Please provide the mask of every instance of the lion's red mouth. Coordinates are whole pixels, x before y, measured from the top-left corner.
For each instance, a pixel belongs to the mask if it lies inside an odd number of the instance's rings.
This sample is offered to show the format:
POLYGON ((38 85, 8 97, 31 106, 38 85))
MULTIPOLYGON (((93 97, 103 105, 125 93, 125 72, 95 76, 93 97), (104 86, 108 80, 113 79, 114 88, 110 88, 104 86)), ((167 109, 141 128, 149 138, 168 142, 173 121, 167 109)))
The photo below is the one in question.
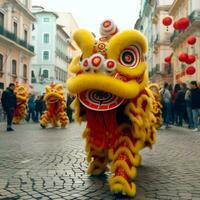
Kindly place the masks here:
POLYGON ((58 102, 58 98, 57 98, 54 96, 49 96, 47 102, 48 100, 48 103, 52 104, 58 102))
POLYGON ((79 99, 80 101, 86 108, 97 111, 105 111, 112 110, 118 107, 123 103, 124 99, 123 99, 112 94, 107 92, 96 90, 88 90, 83 92, 79 95, 79 99))

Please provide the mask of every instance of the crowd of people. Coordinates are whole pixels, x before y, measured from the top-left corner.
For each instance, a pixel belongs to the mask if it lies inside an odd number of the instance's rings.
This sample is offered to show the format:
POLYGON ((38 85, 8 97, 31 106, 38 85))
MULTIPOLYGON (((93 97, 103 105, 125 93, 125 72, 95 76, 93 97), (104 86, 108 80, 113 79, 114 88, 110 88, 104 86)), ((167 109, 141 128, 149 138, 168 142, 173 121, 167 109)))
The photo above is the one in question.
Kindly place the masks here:
POLYGON ((187 125, 189 129, 192 129, 192 131, 197 132, 199 131, 199 127, 200 121, 199 122, 200 112, 200 85, 199 83, 198 85, 196 81, 191 81, 190 84, 182 83, 177 83, 172 89, 172 86, 167 83, 164 83, 164 86, 162 90, 161 88, 160 95, 161 103, 163 107, 163 124, 161 128, 162 129, 170 128, 170 124, 178 126, 183 126, 183 123, 187 125))
MULTIPOLYGON (((14 129, 12 127, 12 122, 14 113, 17 106, 17 101, 16 96, 14 91, 15 89, 15 85, 14 83, 10 83, 8 88, 4 91, 1 97, 1 104, 4 111, 7 117, 7 131, 14 131, 14 129)), ((46 109, 45 101, 44 100, 44 96, 45 94, 37 96, 33 94, 30 94, 28 100, 27 105, 27 109, 25 120, 28 122, 32 121, 37 123, 38 122, 45 111, 46 109)), ((68 95, 66 105, 67 103, 67 107, 66 111, 69 118, 69 123, 73 122, 72 115, 72 110, 70 107, 70 105, 74 98, 72 96, 68 95)))
MULTIPOLYGON (((183 124, 187 124, 188 128, 196 132, 200 131, 199 127, 200 123, 200 84, 198 85, 196 81, 191 81, 189 85, 185 84, 187 83, 176 84, 173 89, 172 86, 165 82, 163 87, 160 92, 161 105, 162 103, 163 124, 161 128, 162 129, 170 128, 170 124, 178 126, 183 126, 183 124)), ((13 131, 12 124, 12 120, 15 109, 17 105, 16 96, 14 92, 15 84, 11 83, 7 89, 3 93, 1 99, 2 106, 7 116, 7 131, 13 131)), ((39 120, 46 108, 45 109, 44 95, 39 96, 35 97, 36 96, 30 93, 27 105, 27 115, 25 119, 28 123, 31 119, 34 122, 39 122, 39 120)), ((72 110, 70 109, 70 105, 73 99, 69 94, 67 97, 67 109, 66 111, 68 115, 70 123, 73 121, 72 116, 72 110)))

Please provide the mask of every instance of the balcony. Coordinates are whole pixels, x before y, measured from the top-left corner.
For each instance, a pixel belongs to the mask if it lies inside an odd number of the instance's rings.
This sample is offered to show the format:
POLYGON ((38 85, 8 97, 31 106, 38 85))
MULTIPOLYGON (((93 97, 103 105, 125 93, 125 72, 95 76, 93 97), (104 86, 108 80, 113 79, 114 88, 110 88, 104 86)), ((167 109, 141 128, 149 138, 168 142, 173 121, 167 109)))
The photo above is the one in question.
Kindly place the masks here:
POLYGON ((200 25, 200 10, 194 10, 188 17, 190 21, 190 25, 187 29, 183 30, 175 30, 173 34, 170 38, 170 41, 173 42, 176 40, 182 39, 183 40, 188 36, 193 33, 194 29, 193 31, 194 26, 198 25, 199 27, 200 25))
POLYGON ((34 53, 34 47, 26 42, 26 41, 19 38, 13 33, 3 28, 5 27, 0 26, 0 35, 1 35, 15 42, 21 46, 27 49, 33 53, 34 53))
POLYGON ((197 21, 200 22, 200 10, 194 10, 189 16, 190 22, 192 23, 197 21))

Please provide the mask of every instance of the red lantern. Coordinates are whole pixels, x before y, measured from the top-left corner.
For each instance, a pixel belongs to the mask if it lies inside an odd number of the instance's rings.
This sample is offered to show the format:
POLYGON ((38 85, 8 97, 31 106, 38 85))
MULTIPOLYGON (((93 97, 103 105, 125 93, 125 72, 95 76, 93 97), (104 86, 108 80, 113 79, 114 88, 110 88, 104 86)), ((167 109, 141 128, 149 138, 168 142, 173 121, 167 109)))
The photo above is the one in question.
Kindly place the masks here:
POLYGON ((172 21, 172 18, 168 16, 164 18, 163 19, 162 21, 163 25, 167 26, 171 25, 172 21))
POLYGON ((191 64, 195 62, 196 58, 195 56, 191 54, 192 55, 188 55, 188 57, 186 61, 187 64, 191 64))
POLYGON ((194 66, 190 66, 186 68, 186 74, 191 75, 193 75, 196 71, 195 67, 194 66))
POLYGON ((168 63, 172 62, 171 61, 171 57, 169 56, 167 57, 165 57, 164 61, 168 63))
POLYGON ((180 18, 177 22, 177 26, 179 30, 183 30, 187 28, 188 27, 190 22, 188 18, 186 17, 182 17, 184 18, 180 18))
POLYGON ((188 54, 184 53, 185 52, 180 52, 179 55, 178 59, 179 57, 179 61, 184 62, 186 62, 188 58, 188 54))
POLYGON ((195 36, 191 36, 187 39, 187 43, 191 45, 194 45, 196 42, 196 37, 195 36))
POLYGON ((174 29, 178 30, 179 29, 177 21, 176 23, 175 21, 173 25, 174 29))

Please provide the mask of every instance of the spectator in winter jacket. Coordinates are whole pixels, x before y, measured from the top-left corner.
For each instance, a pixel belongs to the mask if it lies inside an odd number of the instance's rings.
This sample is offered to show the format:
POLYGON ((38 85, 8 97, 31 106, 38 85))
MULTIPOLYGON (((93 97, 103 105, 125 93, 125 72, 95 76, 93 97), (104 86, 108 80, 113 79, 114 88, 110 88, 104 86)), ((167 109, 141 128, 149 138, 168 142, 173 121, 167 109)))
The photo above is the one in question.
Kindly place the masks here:
POLYGON ((187 87, 185 83, 182 83, 180 86, 181 89, 177 92, 175 100, 175 106, 178 118, 178 124, 176 125, 181 126, 182 126, 183 120, 184 119, 188 124, 188 121, 186 111, 185 95, 187 88, 187 87))
POLYGON ((7 118, 7 131, 14 131, 14 129, 12 127, 12 121, 13 117, 17 102, 16 101, 16 96, 14 92, 15 86, 15 84, 14 83, 10 83, 8 88, 4 91, 1 98, 2 106, 5 112, 6 112, 7 118))
POLYGON ((37 123, 39 119, 42 115, 44 111, 44 105, 43 96, 38 96, 36 100, 35 101, 35 109, 36 115, 35 120, 37 123))
POLYGON ((190 85, 191 89, 191 105, 193 117, 194 124, 194 128, 193 131, 196 132, 198 131, 199 122, 200 112, 200 88, 198 88, 197 83, 196 81, 191 81, 190 85))
POLYGON ((194 129, 194 125, 192 112, 191 101, 191 89, 188 88, 186 91, 185 96, 186 109, 187 113, 188 121, 189 125, 188 128, 193 129, 194 129))
POLYGON ((163 124, 162 129, 167 128, 169 128, 169 123, 171 111, 171 94, 168 88, 168 83, 164 83, 164 87, 161 91, 160 93, 161 97, 161 102, 163 106, 163 110, 164 126, 163 124))
POLYGON ((31 117, 33 119, 31 120, 35 122, 35 96, 34 95, 30 95, 28 102, 28 116, 27 114, 26 121, 29 122, 30 120, 31 117))

